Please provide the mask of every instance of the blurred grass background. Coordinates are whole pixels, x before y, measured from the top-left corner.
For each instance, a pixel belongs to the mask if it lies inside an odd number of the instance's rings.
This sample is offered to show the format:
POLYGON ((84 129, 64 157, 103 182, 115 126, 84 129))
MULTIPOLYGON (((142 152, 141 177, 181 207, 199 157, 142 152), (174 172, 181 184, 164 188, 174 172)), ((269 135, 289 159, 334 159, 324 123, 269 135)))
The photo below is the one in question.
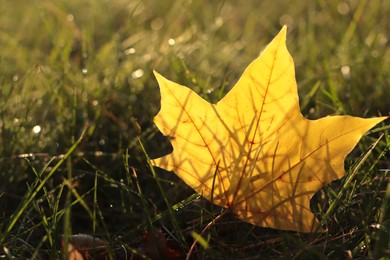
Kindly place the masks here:
MULTIPOLYGON (((199 233, 215 214, 208 203, 196 197, 189 197, 188 206, 176 210, 177 226, 167 210, 166 199, 171 206, 183 201, 194 193, 171 173, 159 171, 157 179, 151 173, 137 138, 141 139, 150 157, 156 157, 169 152, 169 143, 158 133, 152 121, 159 108, 159 90, 152 72, 154 68, 170 79, 193 89, 206 99, 216 102, 232 87, 245 68, 277 33, 284 24, 288 25, 287 45, 294 59, 303 115, 312 119, 327 115, 344 114, 366 117, 389 114, 390 102, 390 17, 390 2, 361 0, 327 1, 248 0, 243 3, 232 1, 104 0, 90 1, 62 0, 20 1, 0 0, 0 213, 1 241, 5 256, 57 258, 61 255, 61 234, 91 233, 109 242, 113 248, 124 244, 128 250, 140 253, 144 232, 152 229, 145 216, 151 216, 155 228, 161 229, 169 241, 176 242, 175 251, 186 253, 192 229, 199 233), (60 161, 80 135, 87 128, 85 136, 72 155, 60 161), (34 195, 30 195, 41 183, 43 187, 34 195), (165 192, 158 190, 158 181, 165 192), (21 212, 16 219, 15 212, 21 212)), ((337 200, 340 206, 326 222, 330 231, 326 234, 306 235, 255 228, 231 218, 217 225, 206 237, 212 247, 206 250, 199 246, 193 257, 201 258, 214 257, 321 257, 374 257, 379 231, 384 230, 383 207, 390 166, 386 153, 389 149, 390 137, 386 129, 365 138, 347 161, 346 169, 352 171, 358 162, 358 156, 366 153, 381 132, 385 134, 349 185, 342 180, 323 189, 312 201, 318 212, 326 211, 332 201, 337 200), (344 193, 337 197, 340 188, 344 193)), ((377 251, 390 250, 387 242, 377 251)))

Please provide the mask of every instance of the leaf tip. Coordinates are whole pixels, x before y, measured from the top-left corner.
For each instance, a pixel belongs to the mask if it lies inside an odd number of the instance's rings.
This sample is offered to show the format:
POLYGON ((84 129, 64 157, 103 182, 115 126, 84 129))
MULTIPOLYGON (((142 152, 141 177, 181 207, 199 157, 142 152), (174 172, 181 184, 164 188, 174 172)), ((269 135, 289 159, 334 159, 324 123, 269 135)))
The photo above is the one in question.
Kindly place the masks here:
POLYGON ((156 79, 159 86, 161 92, 163 86, 166 86, 166 84, 163 84, 167 81, 170 81, 167 79, 155 70, 153 70, 153 73, 156 79))
POLYGON ((277 36, 278 37, 280 37, 284 39, 284 40, 286 39, 287 31, 287 25, 283 25, 282 29, 280 31, 277 36))
POLYGON ((153 68, 153 73, 156 78, 159 79, 157 78, 162 77, 162 75, 154 69, 153 68))

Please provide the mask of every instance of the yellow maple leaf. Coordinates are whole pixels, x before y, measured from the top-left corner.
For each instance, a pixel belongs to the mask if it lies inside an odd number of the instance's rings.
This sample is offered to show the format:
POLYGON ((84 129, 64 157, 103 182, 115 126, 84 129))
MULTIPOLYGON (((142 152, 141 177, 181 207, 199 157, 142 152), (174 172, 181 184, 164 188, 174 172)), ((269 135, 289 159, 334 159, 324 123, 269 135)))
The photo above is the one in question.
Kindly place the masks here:
POLYGON ((363 134, 386 117, 382 117, 366 119, 348 116, 332 116, 314 120, 306 120, 300 112, 293 60, 286 47, 286 26, 280 32, 256 60, 249 65, 235 86, 216 104, 209 103, 188 88, 172 82, 155 72, 161 90, 161 109, 153 120, 163 134, 171 137, 173 152, 163 157, 151 161, 153 165, 175 173, 198 193, 218 205, 229 209, 244 221, 264 227, 305 232, 312 232, 319 228, 319 223, 310 209, 310 200, 314 193, 326 184, 344 176, 344 159, 357 143, 363 134))

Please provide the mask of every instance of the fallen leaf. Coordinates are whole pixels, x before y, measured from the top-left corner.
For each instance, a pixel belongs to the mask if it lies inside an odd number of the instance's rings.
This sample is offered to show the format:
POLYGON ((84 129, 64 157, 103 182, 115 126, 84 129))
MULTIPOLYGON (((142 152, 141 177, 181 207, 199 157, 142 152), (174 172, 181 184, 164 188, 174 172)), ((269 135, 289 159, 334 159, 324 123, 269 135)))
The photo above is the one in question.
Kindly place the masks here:
POLYGON ((331 116, 315 120, 308 120, 303 117, 300 111, 293 60, 286 47, 286 26, 280 32, 256 60, 249 65, 235 86, 216 105, 207 102, 190 89, 168 80, 155 71, 161 94, 161 109, 154 119, 155 124, 164 135, 171 137, 173 152, 163 157, 150 161, 154 165, 175 173, 198 193, 219 206, 228 208, 244 221, 260 226, 278 229, 311 232, 322 229, 310 208, 310 200, 314 193, 328 183, 344 176, 344 158, 354 147, 365 132, 386 118, 382 117, 366 119, 348 116, 331 116))
MULTIPOLYGON (((82 254, 74 247, 72 243, 68 243, 67 249, 68 255, 68 260, 84 260, 84 258, 82 254)), ((63 250, 65 251, 64 247, 63 250)))
MULTIPOLYGON (((70 260, 79 260, 100 259, 106 259, 108 256, 108 250, 104 241, 98 238, 93 237, 89 235, 83 234, 79 234, 75 235, 69 236, 69 240, 67 248, 68 255, 70 260)), ((62 242, 63 251, 65 251, 63 240, 62 242)))

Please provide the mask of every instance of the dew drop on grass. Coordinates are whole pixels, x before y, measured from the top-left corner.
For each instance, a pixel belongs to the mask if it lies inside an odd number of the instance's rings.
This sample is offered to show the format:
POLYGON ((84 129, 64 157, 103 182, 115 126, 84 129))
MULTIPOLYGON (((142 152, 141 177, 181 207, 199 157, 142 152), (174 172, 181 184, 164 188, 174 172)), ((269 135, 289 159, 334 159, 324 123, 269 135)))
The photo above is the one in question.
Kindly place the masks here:
POLYGON ((349 66, 347 65, 345 65, 341 67, 341 72, 343 76, 345 79, 349 79, 351 76, 351 70, 349 66))
POLYGON ((72 14, 68 14, 67 17, 66 17, 69 22, 75 21, 74 20, 74 15, 72 14))
POLYGON ((143 60, 146 62, 150 61, 152 58, 153 57, 149 54, 145 54, 144 56, 143 54, 143 60))
POLYGON ((210 88, 206 90, 207 95, 208 94, 211 94, 215 89, 216 88, 210 88))
POLYGON ((39 125, 35 125, 32 129, 33 133, 35 134, 39 134, 41 131, 41 127, 39 125))
POLYGON ((348 14, 350 9, 348 4, 345 2, 340 2, 337 6, 337 12, 338 10, 339 14, 344 15, 348 14))
POLYGON ((103 152, 101 151, 97 151, 93 154, 97 157, 99 157, 103 156, 103 152))
POLYGON ((132 73, 132 77, 136 79, 136 78, 140 78, 141 77, 144 75, 144 71, 142 69, 138 69, 132 73))
POLYGON ((171 46, 175 45, 176 42, 175 39, 171 38, 168 40, 168 44, 171 46))
POLYGON ((136 52, 135 48, 131 48, 133 47, 126 49, 125 51, 125 55, 128 55, 136 53, 136 52))
POLYGON ((373 223, 375 224, 371 224, 371 228, 372 227, 376 229, 380 229, 381 227, 381 225, 377 223, 373 223))
POLYGON ((214 22, 214 23, 216 27, 217 28, 221 27, 224 23, 224 21, 222 17, 218 16, 218 18, 217 16, 214 22))
POLYGON ((164 24, 164 23, 163 19, 159 18, 157 18, 153 20, 150 25, 152 29, 156 31, 162 28, 164 24))

